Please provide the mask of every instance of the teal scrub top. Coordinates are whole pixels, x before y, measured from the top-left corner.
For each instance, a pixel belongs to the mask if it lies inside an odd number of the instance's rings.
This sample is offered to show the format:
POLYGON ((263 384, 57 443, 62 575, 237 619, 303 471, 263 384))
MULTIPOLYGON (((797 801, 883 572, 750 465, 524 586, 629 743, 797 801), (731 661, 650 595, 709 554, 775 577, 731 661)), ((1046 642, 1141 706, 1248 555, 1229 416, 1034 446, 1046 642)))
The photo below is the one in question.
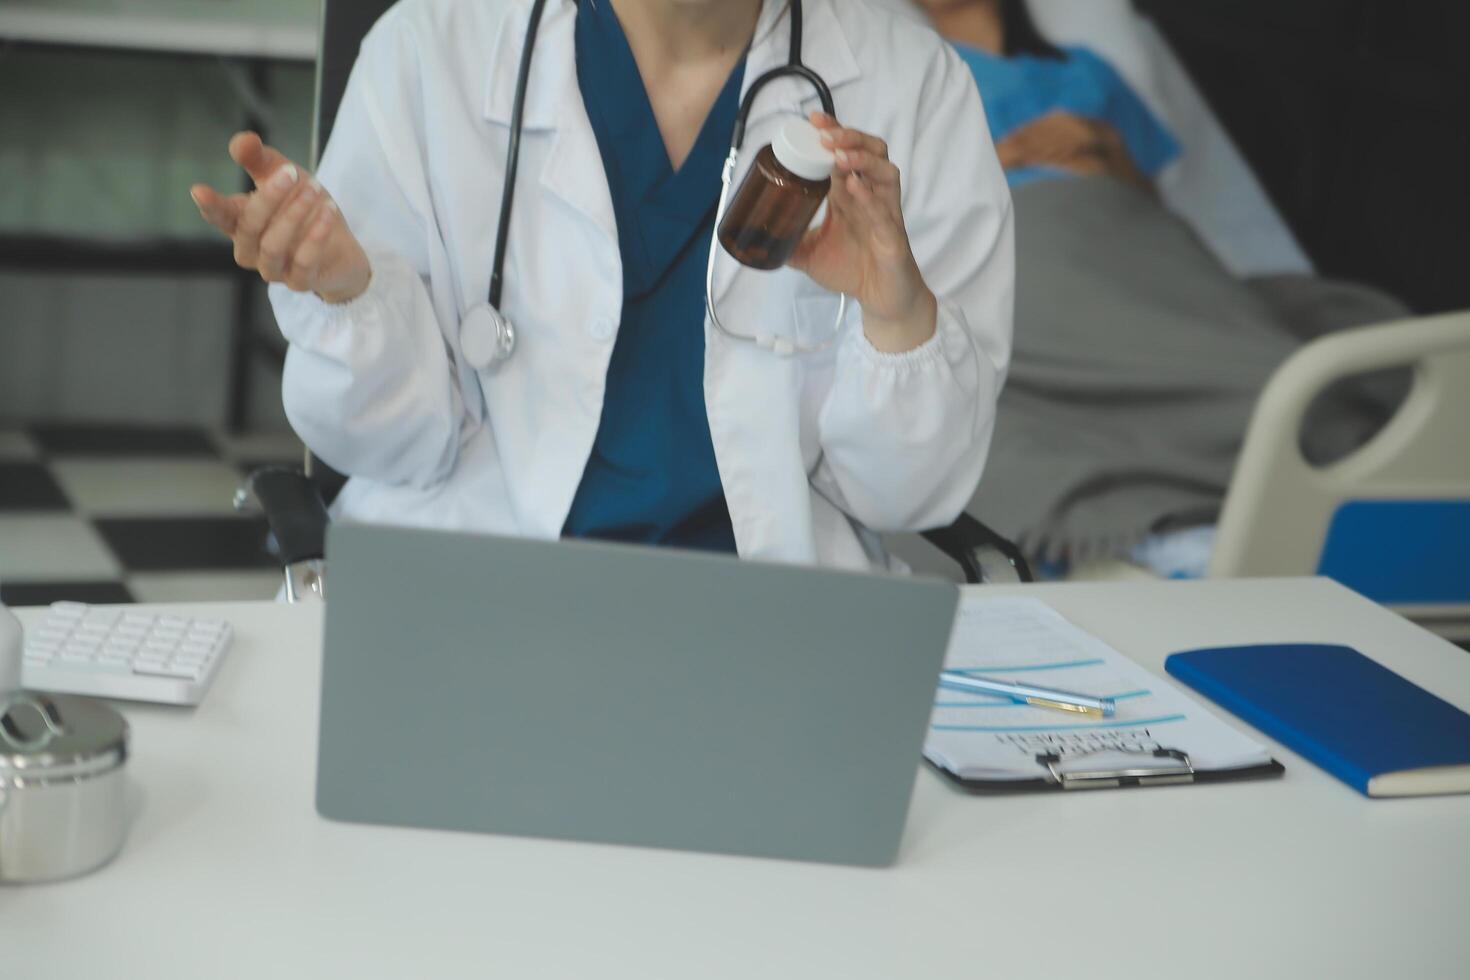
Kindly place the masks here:
POLYGON ((581 0, 576 23, 576 66, 579 84, 604 165, 615 212, 624 281, 620 329, 608 370, 603 412, 596 440, 564 530, 566 536, 732 552, 736 544, 710 434, 704 392, 705 273, 720 188, 721 170, 735 122, 745 69, 743 59, 729 77, 682 168, 673 170, 635 59, 608 0, 581 0))

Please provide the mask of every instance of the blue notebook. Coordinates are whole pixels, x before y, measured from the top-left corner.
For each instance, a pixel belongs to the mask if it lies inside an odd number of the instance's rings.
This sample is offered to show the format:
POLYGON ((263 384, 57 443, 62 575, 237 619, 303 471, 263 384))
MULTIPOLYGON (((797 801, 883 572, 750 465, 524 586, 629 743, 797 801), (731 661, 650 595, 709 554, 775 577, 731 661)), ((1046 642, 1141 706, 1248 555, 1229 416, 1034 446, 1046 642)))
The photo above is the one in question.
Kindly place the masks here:
POLYGON ((1371 798, 1470 792, 1470 716, 1349 647, 1305 644, 1248 646, 1198 650, 1170 655, 1165 666, 1170 674, 1371 798))

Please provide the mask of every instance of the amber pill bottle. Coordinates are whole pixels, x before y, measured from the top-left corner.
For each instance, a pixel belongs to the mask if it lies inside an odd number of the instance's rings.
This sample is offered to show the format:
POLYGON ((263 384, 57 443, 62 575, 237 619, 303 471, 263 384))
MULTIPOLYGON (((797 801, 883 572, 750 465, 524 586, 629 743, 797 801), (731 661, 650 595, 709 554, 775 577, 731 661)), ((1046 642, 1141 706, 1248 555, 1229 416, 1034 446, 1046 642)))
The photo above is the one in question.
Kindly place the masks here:
POLYGON ((761 150, 719 226, 719 242, 738 262, 758 270, 775 270, 786 265, 830 191, 835 160, 832 152, 822 145, 820 130, 804 119, 792 118, 781 127, 772 143, 761 150))

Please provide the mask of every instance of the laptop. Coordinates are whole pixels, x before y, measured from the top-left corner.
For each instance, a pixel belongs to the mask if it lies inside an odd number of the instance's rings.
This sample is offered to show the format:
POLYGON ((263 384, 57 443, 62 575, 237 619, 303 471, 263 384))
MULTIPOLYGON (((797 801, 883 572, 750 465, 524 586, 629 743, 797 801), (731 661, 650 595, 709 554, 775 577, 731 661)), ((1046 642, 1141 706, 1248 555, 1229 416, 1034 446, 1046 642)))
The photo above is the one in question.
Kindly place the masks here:
POLYGON ((655 847, 883 867, 896 860, 958 599, 954 584, 746 562, 729 557, 600 543, 540 541, 358 525, 333 525, 328 541, 331 582, 326 618, 316 807, 325 818, 343 821, 655 847))

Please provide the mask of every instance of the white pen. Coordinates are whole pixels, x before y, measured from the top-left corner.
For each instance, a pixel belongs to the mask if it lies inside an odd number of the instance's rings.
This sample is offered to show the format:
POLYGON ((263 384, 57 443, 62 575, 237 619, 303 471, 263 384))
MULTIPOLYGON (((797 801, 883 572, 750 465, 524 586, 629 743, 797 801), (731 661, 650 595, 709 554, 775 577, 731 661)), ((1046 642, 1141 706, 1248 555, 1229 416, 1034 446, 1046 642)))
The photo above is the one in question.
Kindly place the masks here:
POLYGON ((1112 699, 971 676, 960 672, 946 670, 941 674, 940 687, 945 689, 993 695, 1009 698, 1018 703, 1096 717, 1113 717, 1117 708, 1112 699))

